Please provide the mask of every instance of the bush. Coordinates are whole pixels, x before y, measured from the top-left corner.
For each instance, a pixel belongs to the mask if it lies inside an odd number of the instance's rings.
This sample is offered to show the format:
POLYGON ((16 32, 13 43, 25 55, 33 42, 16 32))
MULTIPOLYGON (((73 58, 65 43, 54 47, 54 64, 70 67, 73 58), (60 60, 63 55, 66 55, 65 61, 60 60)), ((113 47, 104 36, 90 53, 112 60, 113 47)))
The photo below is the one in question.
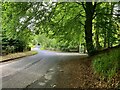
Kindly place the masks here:
POLYGON ((6 46, 6 50, 5 48, 7 55, 9 53, 13 53, 14 51, 14 46, 6 46))
POLYGON ((93 68, 95 72, 96 73, 103 77, 104 78, 106 78, 111 79, 117 72, 119 68, 120 70, 120 65, 119 67, 120 63, 120 47, 119 49, 111 50, 110 52, 103 54, 97 55, 94 59, 92 63, 93 67, 93 68))
POLYGON ((3 53, 2 51, 3 55, 5 55, 10 53, 21 52, 26 51, 30 51, 31 49, 27 44, 26 42, 18 39, 14 39, 4 38, 2 40, 3 44, 2 42, 2 47, 3 53))

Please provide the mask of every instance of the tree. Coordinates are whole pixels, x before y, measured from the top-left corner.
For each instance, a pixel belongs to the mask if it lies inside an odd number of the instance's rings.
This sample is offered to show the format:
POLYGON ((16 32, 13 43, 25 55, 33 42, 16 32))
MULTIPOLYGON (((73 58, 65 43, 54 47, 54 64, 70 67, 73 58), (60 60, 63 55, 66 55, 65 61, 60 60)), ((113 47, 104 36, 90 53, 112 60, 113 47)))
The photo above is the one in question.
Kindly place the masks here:
POLYGON ((96 5, 96 3, 94 3, 94 6, 92 2, 86 2, 84 5, 82 2, 83 7, 85 11, 86 16, 85 27, 85 37, 87 50, 89 55, 93 55, 95 51, 95 49, 93 44, 92 35, 93 37, 92 28, 92 22, 95 11, 96 5), (86 7, 85 8, 85 6, 86 6, 86 7))
POLYGON ((23 2, 17 3, 11 2, 9 3, 3 3, 2 6, 3 7, 2 12, 3 19, 2 22, 3 23, 2 27, 5 32, 5 37, 9 37, 17 39, 19 35, 26 37, 26 38, 22 39, 22 41, 28 40, 26 42, 30 42, 27 36, 41 34, 45 33, 47 38, 48 37, 51 39, 56 39, 57 45, 60 49, 65 49, 74 48, 83 45, 86 47, 89 55, 93 55, 95 52, 99 47, 103 48, 106 47, 106 48, 114 46, 118 44, 119 30, 119 22, 118 17, 114 17, 114 15, 113 15, 115 3, 111 3, 93 2, 71 2, 73 3, 67 2, 59 2, 55 3, 47 2, 23 2), (29 34, 27 35, 25 36, 25 34, 29 34))

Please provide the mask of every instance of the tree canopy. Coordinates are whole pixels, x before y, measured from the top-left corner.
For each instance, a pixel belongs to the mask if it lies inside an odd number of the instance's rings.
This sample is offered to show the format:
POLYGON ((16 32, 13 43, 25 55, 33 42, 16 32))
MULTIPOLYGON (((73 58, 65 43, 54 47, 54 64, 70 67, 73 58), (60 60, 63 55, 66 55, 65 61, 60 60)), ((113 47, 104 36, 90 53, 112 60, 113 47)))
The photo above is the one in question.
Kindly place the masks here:
MULTIPOLYGON (((14 43, 18 42, 22 43, 24 47, 23 49, 24 49, 32 43, 33 43, 35 37, 33 36, 38 36, 36 37, 39 43, 43 44, 41 39, 41 35, 43 34, 51 40, 51 41, 45 43, 49 44, 44 46, 49 47, 57 48, 61 50, 68 50, 72 48, 79 48, 83 47, 86 51, 86 48, 89 55, 93 55, 96 51, 101 49, 106 48, 112 47, 117 45, 120 44, 120 9, 119 5, 120 3, 116 2, 5 2, 3 3, 2 4, 2 33, 3 39, 2 37, 3 44, 7 46, 4 42, 6 43, 6 42, 10 45, 11 41, 10 40, 14 41, 14 43), (52 45, 52 42, 53 38, 54 40, 52 45)), ((12 43, 10 47, 15 44, 12 43)))

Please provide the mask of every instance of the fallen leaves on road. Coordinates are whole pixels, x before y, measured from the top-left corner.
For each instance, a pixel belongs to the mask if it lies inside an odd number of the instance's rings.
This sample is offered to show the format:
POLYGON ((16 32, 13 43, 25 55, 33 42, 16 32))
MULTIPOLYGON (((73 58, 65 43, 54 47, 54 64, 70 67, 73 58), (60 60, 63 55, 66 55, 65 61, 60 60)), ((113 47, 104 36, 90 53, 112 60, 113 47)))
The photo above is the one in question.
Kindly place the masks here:
POLYGON ((110 81, 109 82, 107 81, 101 80, 98 76, 94 74, 92 68, 91 64, 91 60, 87 59, 89 58, 85 58, 81 60, 73 60, 65 61, 59 64, 60 70, 57 71, 57 74, 55 78, 56 78, 56 87, 61 88, 84 88, 82 89, 87 88, 118 88, 120 84, 120 73, 110 81), (61 71, 62 69, 62 73, 61 71))

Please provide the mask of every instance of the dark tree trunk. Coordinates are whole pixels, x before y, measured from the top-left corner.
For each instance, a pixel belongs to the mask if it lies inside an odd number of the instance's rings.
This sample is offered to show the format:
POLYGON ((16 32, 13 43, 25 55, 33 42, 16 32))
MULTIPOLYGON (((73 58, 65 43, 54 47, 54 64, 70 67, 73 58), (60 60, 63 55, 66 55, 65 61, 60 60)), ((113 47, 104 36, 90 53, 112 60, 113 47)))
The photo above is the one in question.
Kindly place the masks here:
POLYGON ((94 11, 93 7, 92 2, 86 2, 86 11, 85 9, 86 15, 85 28, 85 37, 87 50, 89 55, 93 55, 95 51, 92 38, 93 34, 92 36, 92 21, 94 13, 94 11))
POLYGON ((105 29, 104 38, 104 48, 106 48, 106 47, 107 41, 106 43, 107 39, 106 35, 106 31, 105 29))
POLYGON ((96 46, 96 50, 99 50, 100 49, 99 36, 99 29, 97 29, 95 33, 96 46))
POLYGON ((111 34, 111 31, 107 30, 107 48, 110 48, 110 40, 111 36, 110 38, 111 34))

